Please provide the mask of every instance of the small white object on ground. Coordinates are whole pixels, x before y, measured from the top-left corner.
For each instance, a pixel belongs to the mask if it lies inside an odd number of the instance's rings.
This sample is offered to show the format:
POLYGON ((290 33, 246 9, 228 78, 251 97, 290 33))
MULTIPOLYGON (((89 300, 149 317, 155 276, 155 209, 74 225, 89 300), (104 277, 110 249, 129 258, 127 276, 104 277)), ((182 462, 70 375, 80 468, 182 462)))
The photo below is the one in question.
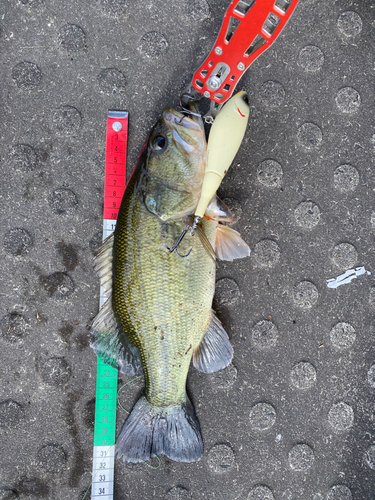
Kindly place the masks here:
POLYGON ((371 275, 371 271, 366 271, 366 269, 362 266, 363 267, 358 267, 354 269, 350 269, 345 272, 345 273, 341 275, 336 278, 333 278, 326 280, 327 286, 329 288, 336 288, 340 286, 340 285, 347 284, 351 283, 351 281, 359 276, 364 274, 371 275))

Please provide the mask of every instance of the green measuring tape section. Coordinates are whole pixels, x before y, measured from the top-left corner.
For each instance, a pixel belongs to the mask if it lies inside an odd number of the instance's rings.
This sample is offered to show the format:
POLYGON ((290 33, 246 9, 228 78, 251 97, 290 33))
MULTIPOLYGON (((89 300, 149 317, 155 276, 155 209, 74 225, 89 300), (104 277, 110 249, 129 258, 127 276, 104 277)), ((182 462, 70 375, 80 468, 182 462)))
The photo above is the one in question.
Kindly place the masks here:
POLYGON ((97 361, 97 372, 96 395, 95 416, 94 439, 94 446, 110 446, 115 444, 116 416, 117 392, 118 374, 117 370, 107 365, 98 356, 97 361))

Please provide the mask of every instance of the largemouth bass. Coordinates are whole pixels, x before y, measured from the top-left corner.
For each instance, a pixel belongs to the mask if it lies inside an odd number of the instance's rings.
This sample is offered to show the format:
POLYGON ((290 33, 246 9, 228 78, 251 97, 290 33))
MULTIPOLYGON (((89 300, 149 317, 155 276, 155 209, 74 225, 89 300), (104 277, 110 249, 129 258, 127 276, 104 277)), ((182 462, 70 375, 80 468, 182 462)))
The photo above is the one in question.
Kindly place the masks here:
POLYGON ((164 454, 174 461, 192 462, 200 460, 203 454, 203 443, 199 424, 193 407, 186 393, 186 379, 191 359, 198 370, 208 373, 223 369, 232 361, 233 351, 227 334, 212 309, 215 284, 215 263, 212 253, 215 248, 220 258, 229 260, 249 255, 250 251, 237 232, 218 222, 232 218, 226 207, 215 198, 211 202, 195 236, 187 234, 175 253, 168 250, 180 235, 198 203, 205 169, 207 146, 203 122, 200 117, 189 117, 167 107, 152 130, 124 194, 114 234, 104 242, 96 259, 96 270, 109 298, 93 322, 92 331, 92 347, 103 360, 128 375, 134 375, 142 365, 145 378, 145 390, 125 422, 116 443, 116 454, 128 462, 137 462, 148 459, 155 454, 164 454))

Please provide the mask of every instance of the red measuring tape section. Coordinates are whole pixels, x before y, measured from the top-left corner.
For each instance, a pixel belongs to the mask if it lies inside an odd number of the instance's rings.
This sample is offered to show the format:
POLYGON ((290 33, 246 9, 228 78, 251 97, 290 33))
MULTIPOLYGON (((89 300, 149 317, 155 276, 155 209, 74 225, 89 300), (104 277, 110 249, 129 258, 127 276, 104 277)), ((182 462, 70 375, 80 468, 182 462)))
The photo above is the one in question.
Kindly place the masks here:
POLYGON ((126 185, 126 160, 127 148, 128 126, 128 113, 123 111, 109 111, 107 117, 106 153, 105 162, 105 177, 104 200, 104 219, 117 219, 119 209, 126 185))
POLYGON ((273 43, 289 19, 299 0, 233 0, 225 15, 221 29, 213 49, 203 64, 193 76, 192 85, 196 90, 217 103, 224 103, 232 94, 239 80, 252 62, 273 43))

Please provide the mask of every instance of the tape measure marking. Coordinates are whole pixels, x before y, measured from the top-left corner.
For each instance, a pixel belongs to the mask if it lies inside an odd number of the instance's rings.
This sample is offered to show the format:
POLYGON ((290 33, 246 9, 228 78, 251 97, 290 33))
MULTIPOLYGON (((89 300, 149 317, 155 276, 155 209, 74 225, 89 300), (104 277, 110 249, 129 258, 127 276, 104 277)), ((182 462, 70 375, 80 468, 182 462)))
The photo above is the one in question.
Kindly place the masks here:
MULTIPOLYGON (((91 500, 113 500, 114 480, 115 438, 118 370, 106 365, 98 356, 97 361, 96 396, 95 415, 92 486, 91 493, 91 500)), ((105 165, 104 207, 103 226, 103 240, 110 236, 115 228, 119 209, 126 184, 126 164, 128 117, 128 112, 109 111, 107 117, 106 156, 105 165)), ((107 299, 104 289, 100 289, 100 308, 107 299)))

